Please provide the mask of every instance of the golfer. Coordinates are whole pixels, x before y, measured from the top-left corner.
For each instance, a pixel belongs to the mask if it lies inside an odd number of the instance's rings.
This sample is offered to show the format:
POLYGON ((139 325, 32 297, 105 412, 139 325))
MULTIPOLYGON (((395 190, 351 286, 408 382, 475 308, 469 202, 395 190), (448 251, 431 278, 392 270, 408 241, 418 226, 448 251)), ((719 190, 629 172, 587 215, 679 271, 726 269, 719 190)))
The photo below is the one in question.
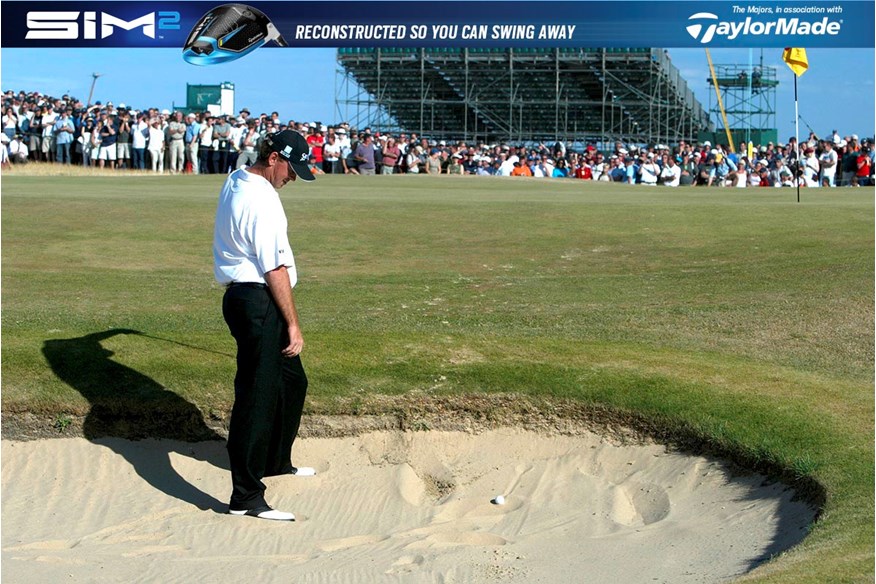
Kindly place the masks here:
POLYGON ((233 488, 228 513, 282 521, 294 521, 294 514, 272 509, 265 500, 263 477, 287 474, 305 476, 316 474, 312 468, 295 468, 291 462, 291 449, 298 431, 308 382, 299 357, 304 344, 292 291, 297 281, 297 273, 287 234, 287 220, 277 190, 297 178, 307 181, 315 180, 308 167, 309 148, 304 138, 295 131, 285 130, 269 136, 262 142, 256 162, 251 167, 234 170, 227 178, 220 193, 214 233, 214 271, 217 281, 227 287, 223 300, 223 316, 237 344, 237 370, 234 382, 235 396, 227 443, 233 488))

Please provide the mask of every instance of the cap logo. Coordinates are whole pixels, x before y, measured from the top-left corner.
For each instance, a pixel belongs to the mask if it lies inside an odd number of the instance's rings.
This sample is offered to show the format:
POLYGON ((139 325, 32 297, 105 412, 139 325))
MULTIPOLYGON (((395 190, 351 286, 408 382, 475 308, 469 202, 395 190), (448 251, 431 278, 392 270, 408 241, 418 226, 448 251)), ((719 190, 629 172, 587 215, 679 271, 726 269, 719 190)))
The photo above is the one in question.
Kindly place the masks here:
POLYGON ((282 152, 284 156, 288 159, 293 149, 291 145, 286 145, 283 150, 282 152))
POLYGON ((300 160, 301 162, 306 161, 308 158, 308 153, 302 153, 300 160))

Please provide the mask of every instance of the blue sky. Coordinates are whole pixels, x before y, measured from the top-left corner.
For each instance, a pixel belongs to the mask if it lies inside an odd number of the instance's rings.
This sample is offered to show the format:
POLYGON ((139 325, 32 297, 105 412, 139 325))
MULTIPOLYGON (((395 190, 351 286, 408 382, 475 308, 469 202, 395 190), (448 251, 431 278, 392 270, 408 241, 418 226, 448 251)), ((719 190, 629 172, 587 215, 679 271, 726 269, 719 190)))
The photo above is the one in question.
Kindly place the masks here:
MULTIPOLYGON (((35 90, 59 96, 67 92, 86 100, 94 72, 103 74, 96 83, 94 100, 120 102, 139 108, 150 107, 168 108, 186 103, 186 84, 216 84, 227 81, 235 84, 237 110, 246 105, 253 113, 278 111, 283 119, 310 120, 331 123, 354 117, 334 104, 340 82, 334 49, 278 48, 264 47, 235 62, 204 67, 184 63, 180 49, 3 49, 0 55, 0 86, 4 90, 35 90)), ((799 81, 799 114, 820 135, 828 135, 834 128, 844 135, 855 133, 872 137, 874 132, 876 104, 874 97, 874 49, 810 49, 808 53, 810 69, 799 81)), ((781 142, 794 134, 793 74, 781 60, 781 49, 764 49, 764 65, 777 67, 779 86, 777 93, 776 122, 781 142)), ((703 49, 669 49, 670 57, 705 108, 710 105, 709 69, 703 49)), ((761 49, 710 49, 714 64, 747 64, 752 56, 756 64, 760 58, 761 49)), ((806 125, 800 121, 800 135, 809 135, 806 125)))

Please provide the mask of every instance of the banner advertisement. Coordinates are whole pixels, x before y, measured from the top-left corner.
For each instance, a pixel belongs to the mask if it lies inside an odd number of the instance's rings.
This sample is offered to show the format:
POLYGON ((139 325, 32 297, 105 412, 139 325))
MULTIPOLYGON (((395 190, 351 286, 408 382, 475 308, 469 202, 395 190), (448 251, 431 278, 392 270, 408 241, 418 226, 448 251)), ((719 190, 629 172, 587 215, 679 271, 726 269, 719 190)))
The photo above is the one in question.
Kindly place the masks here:
MULTIPOLYGON (((468 47, 473 48, 538 47, 748 47, 780 47, 805 44, 810 47, 869 47, 874 45, 874 2, 841 0, 837 2, 742 2, 736 1, 700 2, 600 1, 494 2, 488 1, 424 3, 413 12, 400 2, 256 2, 232 15, 219 15, 224 22, 239 17, 239 23, 249 22, 246 11, 270 24, 291 47, 468 47)), ((28 2, 11 0, 2 4, 3 47, 182 47, 214 9, 236 5, 199 2, 28 2)), ((249 37, 260 34, 255 19, 249 37)))

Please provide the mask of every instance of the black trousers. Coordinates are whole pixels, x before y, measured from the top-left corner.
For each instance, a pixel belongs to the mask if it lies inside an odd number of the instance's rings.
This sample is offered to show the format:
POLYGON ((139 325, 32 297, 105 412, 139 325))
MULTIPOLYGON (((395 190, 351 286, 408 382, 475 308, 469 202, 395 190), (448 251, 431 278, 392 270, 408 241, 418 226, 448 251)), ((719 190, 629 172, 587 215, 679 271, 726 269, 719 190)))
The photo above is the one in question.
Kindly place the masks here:
POLYGON ((229 506, 234 509, 252 509, 265 505, 263 477, 288 473, 292 470, 291 449, 298 432, 307 389, 307 378, 299 357, 285 358, 280 352, 289 344, 287 326, 267 288, 253 285, 237 285, 228 288, 223 299, 223 316, 237 344, 237 371, 234 382, 235 398, 231 417, 227 447, 229 455, 233 490, 229 506))
POLYGON ((212 162, 212 151, 209 147, 203 146, 199 146, 199 166, 200 174, 210 174, 214 173, 212 162))
POLYGON ((226 174, 228 162, 228 152, 224 148, 220 146, 220 149, 213 151, 213 163, 214 173, 222 174, 226 174))

